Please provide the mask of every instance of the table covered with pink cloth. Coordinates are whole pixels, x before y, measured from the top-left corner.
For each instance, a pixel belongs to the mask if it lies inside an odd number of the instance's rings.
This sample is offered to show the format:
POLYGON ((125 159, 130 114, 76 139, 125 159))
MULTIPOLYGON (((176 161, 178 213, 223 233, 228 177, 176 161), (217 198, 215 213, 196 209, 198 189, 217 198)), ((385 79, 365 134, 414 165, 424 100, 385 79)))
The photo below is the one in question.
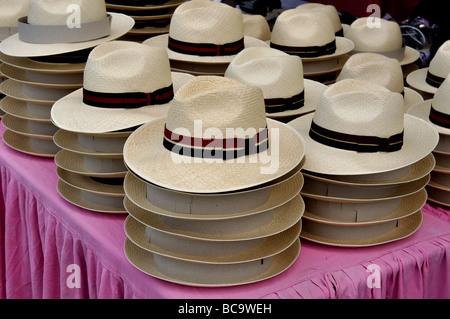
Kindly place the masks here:
POLYGON ((218 298, 223 299, 272 298, 450 298, 450 212, 442 208, 426 204, 423 209, 423 223, 417 232, 405 239, 382 245, 363 248, 337 248, 301 240, 301 251, 299 257, 289 269, 277 276, 257 283, 223 288, 203 288, 180 285, 156 279, 140 271, 130 264, 124 254, 123 247, 125 236, 123 225, 126 215, 96 213, 75 206, 62 199, 56 189, 57 182, 56 167, 52 158, 34 157, 11 149, 0 141, 1 194, 0 199, 0 298, 132 298, 203 299, 218 298), (74 264, 77 268, 79 281, 73 282, 74 264))

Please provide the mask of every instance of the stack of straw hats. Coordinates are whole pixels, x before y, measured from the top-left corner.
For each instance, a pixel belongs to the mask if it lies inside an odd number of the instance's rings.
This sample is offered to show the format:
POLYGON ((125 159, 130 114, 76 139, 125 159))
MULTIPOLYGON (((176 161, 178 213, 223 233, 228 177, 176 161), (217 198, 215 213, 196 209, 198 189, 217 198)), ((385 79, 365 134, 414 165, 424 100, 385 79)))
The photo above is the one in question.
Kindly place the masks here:
POLYGON ((420 69, 410 73, 407 77, 406 80, 409 86, 421 93, 427 100, 432 98, 444 80, 450 72, 450 40, 446 40, 438 49, 436 53, 430 62, 429 67, 420 69))
POLYGON ((376 53, 359 53, 351 56, 346 62, 337 79, 339 81, 346 79, 356 79, 368 81, 382 86, 390 90, 390 91, 402 94, 404 101, 404 109, 405 111, 412 106, 423 101, 423 97, 416 91, 410 88, 404 86, 403 74, 401 66, 397 59, 389 58, 383 55, 376 53))
POLYGON ((19 151, 32 155, 44 157, 54 157, 59 150, 52 139, 58 128, 51 123, 50 114, 51 107, 57 100, 79 88, 82 87, 84 63, 90 48, 117 38, 126 33, 132 26, 134 22, 129 16, 113 13, 107 13, 104 1, 77 1, 67 0, 55 2, 29 0, 28 15, 18 20, 18 33, 4 40, 0 45, 2 64, 1 71, 9 79, 1 84, 1 90, 6 96, 1 103, 2 110, 7 113, 3 119, 3 124, 7 129, 3 135, 3 139, 8 146, 19 151), (78 5, 74 13, 79 13, 80 20, 73 20, 81 26, 69 28, 70 5, 78 5))
POLYGON ((383 87, 366 81, 351 79, 346 79, 329 86, 322 96, 314 113, 303 116, 289 123, 294 128, 304 137, 306 144, 305 164, 302 169, 305 179, 301 194, 305 201, 305 210, 301 237, 316 242, 328 245, 356 247, 376 245, 404 238, 415 232, 421 224, 422 216, 421 208, 426 202, 427 197, 425 188, 430 178, 430 173, 435 165, 435 160, 431 152, 437 144, 439 136, 436 129, 430 124, 418 118, 404 113, 402 96, 383 87))
POLYGON ((89 210, 110 213, 124 213, 123 200, 124 196, 123 179, 127 171, 123 161, 123 146, 127 138, 135 128, 147 122, 167 115, 169 104, 174 94, 184 83, 192 79, 192 75, 171 73, 166 51, 159 48, 151 48, 135 42, 115 40, 98 46, 91 51, 86 64, 83 87, 59 100, 51 108, 51 120, 59 129, 54 138, 55 144, 62 149, 54 156, 59 178, 58 190, 62 197, 73 204, 89 210))
POLYGON ((244 34, 243 14, 240 10, 223 3, 211 1, 198 1, 187 1, 175 9, 170 24, 169 33, 152 37, 142 43, 146 45, 160 47, 167 49, 173 71, 188 73, 194 75, 210 75, 223 76, 228 65, 237 53, 248 47, 254 47, 267 46, 266 42, 244 34))
POLYGON ((124 246, 125 253, 131 264, 149 275, 168 281, 197 286, 228 286, 254 282, 269 278, 283 272, 297 259, 300 249, 301 218, 304 211, 303 201, 299 193, 303 184, 303 178, 300 172, 303 162, 305 148, 303 138, 288 125, 266 118, 264 100, 261 89, 246 85, 233 79, 217 76, 200 76, 187 83, 175 94, 167 118, 150 122, 137 129, 127 140, 124 147, 124 160, 129 170, 124 183, 126 208, 129 214, 124 226, 127 237, 124 246))
POLYGON ((128 40, 138 42, 142 42, 150 37, 168 33, 169 29, 170 21, 175 10, 178 6, 187 0, 157 0, 153 1, 135 0, 106 0, 106 6, 109 12, 115 12, 125 14, 133 18, 135 22, 134 27, 120 40, 128 40))
POLYGON ((247 48, 240 52, 230 63, 225 73, 225 77, 231 78, 239 81, 245 84, 261 88, 263 92, 266 109, 266 117, 276 119, 285 123, 297 117, 314 111, 322 93, 327 88, 324 84, 303 78, 303 66, 300 58, 269 47, 255 47, 253 48, 247 48))
POLYGON ((419 58, 419 52, 413 48, 405 45, 402 36, 401 30, 399 24, 395 22, 380 18, 366 17, 356 19, 351 25, 344 27, 344 33, 345 37, 353 41, 355 46, 351 54, 366 52, 378 53, 388 57, 397 59, 402 67, 403 75, 405 79, 410 73, 418 68, 417 64, 413 63, 419 58))
POLYGON ((303 10, 303 5, 298 8, 290 9, 282 12, 277 18, 273 27, 270 43, 271 47, 293 55, 301 57, 303 64, 303 71, 304 77, 326 84, 331 84, 335 82, 336 78, 348 57, 348 53, 352 51, 354 47, 352 41, 341 36, 336 36, 335 28, 329 13, 324 10, 303 10))
POLYGON ((446 207, 450 207, 450 122, 450 73, 445 79, 436 92, 433 98, 415 105, 408 109, 407 113, 420 118, 431 123, 436 128, 439 133, 439 142, 433 151, 436 161, 436 166, 431 174, 431 180, 427 187, 429 201, 446 207))

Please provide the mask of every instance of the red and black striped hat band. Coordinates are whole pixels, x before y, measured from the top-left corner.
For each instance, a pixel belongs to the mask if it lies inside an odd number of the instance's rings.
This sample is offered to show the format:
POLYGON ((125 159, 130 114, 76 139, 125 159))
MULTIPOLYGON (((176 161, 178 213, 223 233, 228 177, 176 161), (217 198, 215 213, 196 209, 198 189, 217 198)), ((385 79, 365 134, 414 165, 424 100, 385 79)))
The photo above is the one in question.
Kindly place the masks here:
POLYGON ((332 41, 324 45, 320 46, 298 47, 279 45, 271 42, 270 47, 284 52, 292 55, 296 55, 304 58, 319 57, 325 55, 330 55, 336 53, 336 41, 334 38, 332 41))
POLYGON ((83 89, 83 102, 87 105, 104 108, 136 108, 145 106, 166 104, 172 100, 174 96, 174 90, 172 84, 167 87, 159 89, 153 92, 148 93, 140 92, 118 93, 105 93, 90 91, 84 88, 83 89))
POLYGON ((377 152, 392 152, 400 150, 403 145, 403 140, 404 132, 392 136, 388 138, 382 138, 375 136, 365 136, 342 133, 326 129, 312 122, 309 134, 310 137, 317 142, 328 146, 340 149, 366 153, 377 152))
POLYGON ((445 78, 440 77, 433 74, 429 72, 429 69, 427 72, 426 79, 426 83, 434 87, 439 88, 442 83, 444 82, 445 78))
POLYGON ((445 128, 450 129, 450 114, 446 114, 438 111, 433 108, 433 106, 431 106, 430 110, 429 119, 431 122, 435 124, 445 128))
POLYGON ((192 43, 178 40, 174 39, 169 36, 168 41, 168 48, 173 51, 176 52, 189 55, 204 56, 225 56, 236 55, 244 49, 244 38, 231 43, 222 44, 202 43, 192 43))
POLYGON ((233 137, 234 138, 200 138, 177 134, 171 131, 165 126, 163 142, 163 146, 168 150, 174 153, 181 155, 200 158, 219 159, 227 160, 260 153, 268 149, 269 145, 268 136, 268 131, 267 127, 259 130, 259 132, 252 136, 246 139, 233 137))
POLYGON ((274 113, 287 111, 291 110, 295 110, 299 109, 304 106, 304 91, 303 91, 298 94, 289 98, 279 98, 265 99, 266 113, 274 113))

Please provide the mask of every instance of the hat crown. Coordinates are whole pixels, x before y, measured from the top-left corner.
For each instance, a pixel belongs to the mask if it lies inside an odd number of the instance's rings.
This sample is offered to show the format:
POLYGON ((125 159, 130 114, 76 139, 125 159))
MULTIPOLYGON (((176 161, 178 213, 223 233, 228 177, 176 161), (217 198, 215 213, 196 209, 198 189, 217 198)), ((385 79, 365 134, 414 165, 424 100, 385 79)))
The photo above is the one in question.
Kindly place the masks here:
POLYGON ((322 12, 328 15, 329 18, 332 23, 334 29, 334 33, 342 29, 342 27, 337 9, 332 5, 326 5, 318 3, 306 3, 296 7, 297 10, 300 10, 305 12, 309 12, 313 11, 322 12))
POLYGON ((354 50, 357 51, 383 52, 396 50, 401 48, 403 44, 402 34, 399 25, 395 22, 394 22, 379 18, 375 18, 377 22, 373 23, 372 18, 363 17, 365 18, 359 18, 354 21, 346 31, 345 36, 354 42, 355 46, 354 50), (379 25, 375 24, 379 23, 379 25))
POLYGON ((170 37, 176 40, 192 43, 203 43, 224 44, 234 42, 243 38, 244 34, 243 19, 241 11, 228 5, 222 3, 211 1, 188 1, 177 7, 172 16, 170 26, 169 33, 170 37))
POLYGON ((84 88, 90 91, 106 93, 152 92, 158 89, 169 86, 172 82, 169 62, 166 50, 161 48, 149 47, 138 43, 126 41, 113 41, 98 46, 92 50, 87 61, 84 73, 84 88))
POLYGON ((330 86, 325 90, 317 106, 313 119, 314 123, 329 130, 352 135, 373 136, 385 138, 401 133, 404 128, 404 109, 402 96, 398 93, 394 93, 383 87, 366 81, 351 79, 345 79, 330 86))
POLYGON ((400 63, 395 59, 386 57, 382 55, 374 53, 359 53, 351 56, 345 63, 337 79, 339 81, 346 79, 356 79, 368 81, 386 88, 393 92, 402 93, 404 89, 404 82, 402 70, 400 63))
POLYGON ((28 9, 28 0, 0 0, 0 27, 17 27, 17 19, 27 15, 28 9))
POLYGON ((429 71, 434 75, 444 78, 450 73, 450 40, 445 41, 438 49, 435 55, 430 62, 429 67, 429 71))
POLYGON ((30 0, 28 11, 28 23, 32 25, 65 25, 68 19, 74 12, 71 6, 75 5, 80 8, 79 15, 80 19, 80 23, 87 23, 100 20, 106 18, 106 9, 105 0, 30 0))
POLYGON ((327 14, 320 12, 305 12, 295 9, 291 9, 283 12, 277 17, 272 31, 271 42, 279 45, 304 47, 311 46, 322 46, 335 40, 335 33, 331 22, 327 14))
POLYGON ((261 88, 265 99, 278 98, 289 98, 303 91, 304 86, 303 75, 303 67, 301 59, 297 56, 290 55, 281 51, 267 47, 256 47, 245 49, 234 58, 229 65, 225 73, 225 77, 234 79, 248 85, 261 88))
POLYGON ((271 31, 268 22, 264 16, 256 14, 243 14, 243 21, 244 35, 256 38, 265 41, 270 40, 271 35, 271 31))
POLYGON ((435 110, 445 114, 450 115, 450 72, 446 77, 445 79, 438 89, 433 97, 432 104, 432 105, 435 110))
POLYGON ((253 129, 257 131, 266 127, 265 105, 261 89, 249 86, 232 79, 216 76, 201 76, 193 79, 180 88, 176 93, 169 110, 166 122, 166 127, 171 131, 182 128, 186 129, 190 132, 191 136, 201 138, 204 136, 197 136, 209 128, 220 130, 223 138, 228 138, 230 133, 226 130, 235 129, 253 129), (197 121, 201 121, 203 131, 196 129, 195 126, 197 121))

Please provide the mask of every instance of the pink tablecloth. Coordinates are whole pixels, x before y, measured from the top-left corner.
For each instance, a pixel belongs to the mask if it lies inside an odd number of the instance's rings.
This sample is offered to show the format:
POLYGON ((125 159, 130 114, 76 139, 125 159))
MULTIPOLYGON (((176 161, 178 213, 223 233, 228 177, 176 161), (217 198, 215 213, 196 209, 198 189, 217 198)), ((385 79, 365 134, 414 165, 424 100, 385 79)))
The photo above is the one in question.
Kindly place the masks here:
POLYGON ((126 215, 112 215, 91 212, 71 205, 59 196, 56 189, 56 167, 53 160, 30 156, 13 150, 0 141, 1 194, 0 199, 0 298, 215 298, 450 298, 450 213, 444 209, 433 207, 427 204, 424 208, 423 224, 416 233, 404 240, 374 247, 353 249, 328 247, 303 240, 300 256, 290 268, 279 276, 257 283, 225 288, 200 288, 184 286, 155 279, 134 268, 126 259, 123 252, 124 235, 123 224, 126 215), (371 281, 375 273, 368 272, 374 264, 377 268, 380 281, 371 281), (72 276, 79 273, 79 283, 72 276), (74 272, 73 264, 79 267, 74 272))

